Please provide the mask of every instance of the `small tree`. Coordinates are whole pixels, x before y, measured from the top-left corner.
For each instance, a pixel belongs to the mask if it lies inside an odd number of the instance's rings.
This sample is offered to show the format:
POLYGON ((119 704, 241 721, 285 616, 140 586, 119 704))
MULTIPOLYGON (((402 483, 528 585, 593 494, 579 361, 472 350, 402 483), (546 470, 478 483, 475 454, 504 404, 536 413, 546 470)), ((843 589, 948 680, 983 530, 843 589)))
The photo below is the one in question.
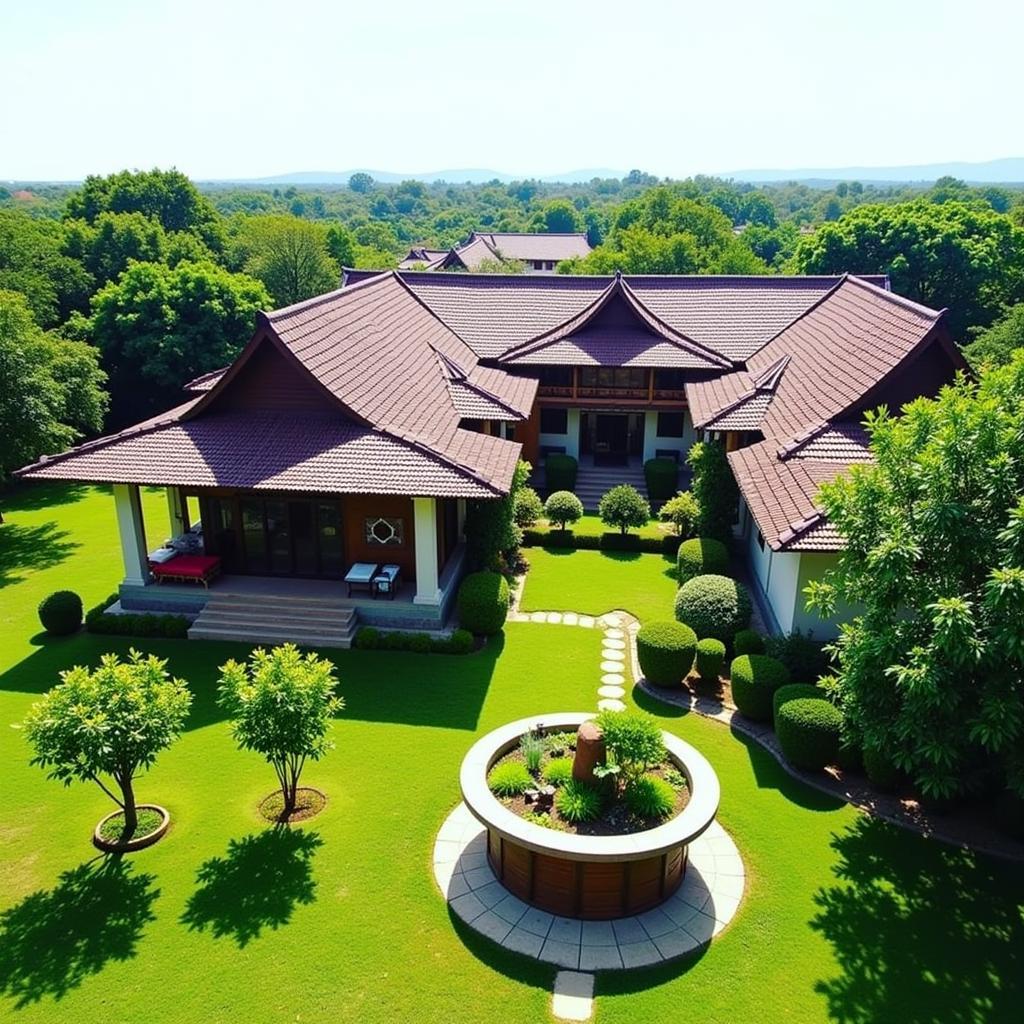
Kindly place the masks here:
POLYGON ((677 493, 674 497, 665 502, 660 511, 659 517, 662 521, 672 524, 677 535, 684 539, 691 537, 700 513, 699 505, 691 492, 686 491, 677 493))
POLYGON ((284 804, 282 816, 286 819, 295 809, 299 779, 306 760, 319 760, 333 745, 327 737, 332 717, 344 707, 343 701, 335 695, 334 664, 312 652, 303 655, 294 644, 285 644, 268 652, 261 648, 254 650, 247 664, 232 659, 221 667, 219 702, 233 720, 233 735, 241 748, 262 754, 277 772, 284 804))
POLYGON ((509 493, 501 498, 477 499, 468 502, 465 529, 467 545, 467 559, 472 570, 504 570, 503 560, 512 562, 522 541, 522 533, 516 521, 516 504, 518 493, 529 477, 532 468, 529 462, 520 460, 515 469, 509 493))
POLYGON ((544 505, 544 515, 550 522, 559 524, 560 530, 565 530, 569 524, 577 522, 583 516, 583 508, 580 498, 568 491, 556 491, 547 498, 544 505))
POLYGON ((722 445, 714 440, 695 443, 690 450, 687 460, 694 471, 692 492, 699 508, 696 531, 699 536, 712 538, 725 542, 729 541, 738 510, 738 489, 722 445))
POLYGON ((193 698, 184 681, 168 676, 165 661, 132 649, 125 663, 112 653, 104 655, 95 672, 81 665, 61 673, 61 682, 32 707, 23 726, 35 753, 31 763, 50 769, 49 776, 69 785, 74 781, 93 781, 124 810, 124 835, 131 838, 138 824, 134 780, 180 733, 193 698), (109 776, 121 794, 119 799, 103 779, 109 776))
POLYGON ((618 528, 623 536, 630 527, 640 528, 648 524, 651 515, 650 504, 632 485, 621 484, 612 488, 602 496, 599 505, 599 514, 602 522, 606 525, 618 528))
POLYGON ((604 711, 597 716, 596 721, 601 731, 607 748, 619 769, 620 776, 627 786, 638 779, 652 766, 664 759, 666 752, 661 729, 652 715, 642 711, 604 711))
POLYGON ((533 526, 543 514, 544 509, 540 497, 533 488, 525 486, 517 491, 514 502, 514 517, 516 525, 522 528, 533 526))

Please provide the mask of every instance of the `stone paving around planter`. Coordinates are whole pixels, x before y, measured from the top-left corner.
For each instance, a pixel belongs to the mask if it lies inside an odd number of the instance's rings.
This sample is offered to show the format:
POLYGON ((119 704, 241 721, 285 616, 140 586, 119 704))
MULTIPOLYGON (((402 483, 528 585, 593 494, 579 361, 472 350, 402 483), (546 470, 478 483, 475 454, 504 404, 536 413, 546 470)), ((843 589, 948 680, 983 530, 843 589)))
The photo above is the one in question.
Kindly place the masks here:
POLYGON ((744 894, 745 874, 743 862, 733 840, 717 822, 690 845, 688 866, 681 887, 660 907, 639 915, 608 921, 585 921, 553 915, 533 907, 508 892, 495 877, 486 857, 486 831, 461 802, 443 824, 435 843, 433 862, 435 878, 453 913, 473 929, 507 949, 573 971, 616 970, 650 966, 684 956, 706 944, 728 924, 736 912, 744 894))

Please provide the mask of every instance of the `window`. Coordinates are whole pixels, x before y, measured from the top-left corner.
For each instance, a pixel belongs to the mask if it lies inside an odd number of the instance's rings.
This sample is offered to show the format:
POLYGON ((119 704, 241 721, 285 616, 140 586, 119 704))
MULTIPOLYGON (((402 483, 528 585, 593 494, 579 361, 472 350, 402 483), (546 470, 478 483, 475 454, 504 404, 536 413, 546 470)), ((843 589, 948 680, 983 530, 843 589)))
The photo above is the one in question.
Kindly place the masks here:
POLYGON ((657 419, 657 436, 662 437, 682 437, 684 432, 684 414, 680 412, 659 412, 657 419))
POLYGON ((674 390, 683 390, 686 379, 686 371, 679 369, 671 369, 662 368, 654 370, 654 385, 656 389, 674 390))
POLYGON ((531 375, 536 375, 541 386, 572 387, 572 367, 544 366, 531 371, 531 375))
POLYGON ((563 435, 568 433, 567 409, 551 408, 542 408, 540 414, 540 433, 563 435))
POLYGON ((365 539, 367 544, 386 546, 401 546, 404 542, 404 521, 400 518, 379 517, 365 519, 365 539))

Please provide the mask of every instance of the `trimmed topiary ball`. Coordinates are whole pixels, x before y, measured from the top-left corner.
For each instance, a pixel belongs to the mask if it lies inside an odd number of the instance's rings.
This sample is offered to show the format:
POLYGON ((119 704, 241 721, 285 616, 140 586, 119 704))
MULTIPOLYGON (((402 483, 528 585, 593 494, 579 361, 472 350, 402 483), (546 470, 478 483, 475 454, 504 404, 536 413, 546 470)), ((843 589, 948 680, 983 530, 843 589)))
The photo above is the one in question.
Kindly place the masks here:
POLYGON ((692 668, 697 642, 696 634, 688 625, 674 621, 653 621, 642 626, 636 637, 637 654, 643 676, 655 686, 678 686, 692 668))
POLYGON ((746 654, 761 654, 766 653, 764 638, 754 629, 747 628, 737 632, 733 638, 733 650, 734 656, 746 654))
POLYGON ((811 698, 818 699, 826 697, 825 691, 813 685, 802 683, 790 683, 780 687, 773 695, 772 702, 772 714, 773 720, 777 720, 779 708, 785 703, 790 700, 805 698, 811 698))
POLYGON ((725 658, 726 651, 725 643, 710 636, 699 641, 696 649, 695 664, 698 674, 703 681, 717 683, 725 658))
POLYGON ((728 552, 724 544, 717 540, 706 538, 693 538, 680 543, 677 555, 678 578, 681 585, 698 575, 717 574, 726 574, 729 564, 728 552))
POLYGON ((729 577, 711 574, 697 576, 689 580, 679 588, 675 601, 675 618, 692 628, 699 638, 713 637, 724 642, 732 638, 736 632, 748 625, 752 611, 751 600, 744 586, 729 577))
POLYGON ((569 525, 578 521, 583 516, 583 507, 579 498, 571 492, 566 490, 559 490, 549 495, 544 505, 544 514, 551 524, 556 524, 563 530, 569 525))
POLYGON ((730 670, 733 699, 739 711, 754 721, 771 721, 773 699, 775 692, 790 681, 788 671, 782 663, 766 655, 743 655, 733 660, 730 670))
POLYGON ((784 755, 791 764, 808 771, 818 771, 835 762, 838 754, 843 717, 839 709, 828 700, 821 697, 800 697, 785 701, 779 708, 775 723, 776 733, 784 755))
POLYGON ((462 628, 476 634, 491 635, 501 630, 506 620, 509 606, 509 589, 507 581, 502 575, 492 572, 478 572, 467 575, 460 585, 457 598, 458 615, 462 628))
POLYGON ((902 778, 902 774, 899 769, 886 754, 876 749, 865 747, 862 753, 864 769, 868 779, 875 788, 883 792, 889 792, 895 790, 899 785, 902 778))
POLYGON ((81 599, 75 592, 63 590, 52 593, 39 604, 38 613, 40 621, 46 631, 53 635, 68 635, 77 631, 81 626, 83 619, 83 607, 81 599))

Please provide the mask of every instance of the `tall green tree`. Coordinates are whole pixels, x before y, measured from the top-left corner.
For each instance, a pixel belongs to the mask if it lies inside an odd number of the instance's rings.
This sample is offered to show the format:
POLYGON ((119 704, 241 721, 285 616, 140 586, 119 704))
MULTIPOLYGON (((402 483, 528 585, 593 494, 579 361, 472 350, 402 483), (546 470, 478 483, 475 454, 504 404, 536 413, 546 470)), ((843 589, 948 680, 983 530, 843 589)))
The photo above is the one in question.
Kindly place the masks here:
POLYGON ((1024 230, 1014 226, 1010 219, 987 208, 954 200, 941 203, 921 199, 904 203, 859 206, 801 240, 794 256, 794 268, 801 273, 828 274, 847 272, 865 274, 889 274, 894 291, 932 307, 949 309, 948 322, 956 338, 964 340, 969 326, 987 326, 1005 305, 1024 300, 1024 230))
POLYGON ((712 538, 727 543, 731 538, 733 524, 737 518, 739 492, 722 444, 711 439, 693 444, 686 459, 694 471, 691 491, 699 509, 694 533, 700 537, 712 538))
POLYGON ((253 335, 256 313, 273 305, 263 284, 243 274, 233 274, 213 264, 184 262, 174 268, 154 263, 132 263, 116 282, 112 282, 93 297, 91 316, 80 327, 100 350, 111 381, 113 426, 120 427, 162 409, 179 397, 182 385, 192 378, 229 363, 253 335))
POLYGON ((328 229, 321 224, 286 215, 273 215, 244 218, 233 244, 237 254, 235 260, 247 274, 263 283, 277 306, 286 306, 337 288, 340 284, 340 268, 331 255, 328 246, 328 229))
POLYGON ((1024 347, 1024 301, 1010 308, 1003 316, 987 329, 974 331, 973 340, 965 347, 964 354, 975 368, 980 368, 986 364, 1001 365, 1009 361, 1014 351, 1024 347))
POLYGON ((835 570, 807 588, 811 605, 827 616, 842 602, 862 610, 843 626, 835 647, 838 667, 833 686, 852 737, 906 771, 925 795, 945 799, 989 783, 993 774, 1024 797, 1024 457, 1024 352, 1016 352, 1007 365, 983 374, 979 381, 962 378, 930 400, 918 399, 895 418, 883 410, 867 418, 875 464, 854 467, 849 474, 821 488, 821 504, 846 543, 835 570))
POLYGON ((138 212, 124 213, 104 212, 97 217, 93 225, 81 219, 68 222, 65 229, 65 253, 81 261, 91 275, 96 287, 101 287, 119 276, 131 261, 159 262, 164 258, 168 237, 159 221, 138 212))
POLYGON ((99 366, 99 353, 91 346, 43 332, 36 323, 25 299, 20 293, 0 291, 0 438, 0 483, 13 469, 36 460, 40 455, 58 453, 86 434, 100 431, 108 399, 103 387, 105 376, 99 366))

